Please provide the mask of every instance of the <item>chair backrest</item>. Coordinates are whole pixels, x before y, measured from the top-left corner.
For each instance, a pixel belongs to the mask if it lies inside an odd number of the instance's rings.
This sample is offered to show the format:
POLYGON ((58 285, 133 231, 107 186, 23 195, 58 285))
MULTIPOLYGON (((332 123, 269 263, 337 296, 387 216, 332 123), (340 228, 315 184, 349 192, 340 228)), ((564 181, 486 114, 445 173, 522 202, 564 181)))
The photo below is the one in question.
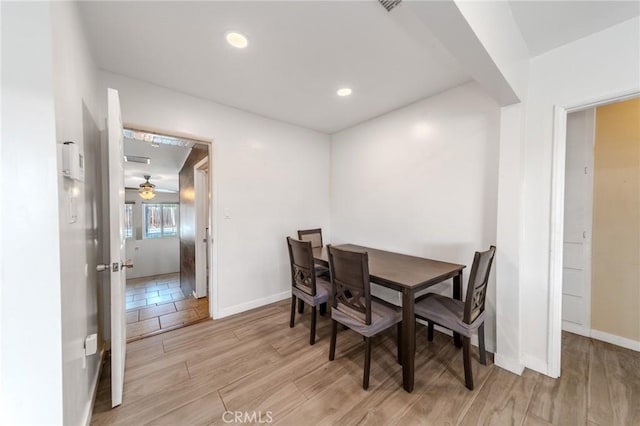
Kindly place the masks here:
POLYGON ((316 229, 298 230, 298 239, 304 241, 310 241, 312 244, 313 248, 323 247, 322 235, 322 231, 320 227, 316 229))
POLYGON ((470 325, 484 310, 489 276, 496 249, 496 246, 490 246, 489 250, 475 253, 468 284, 463 317, 463 322, 470 325))
POLYGON ((329 245, 327 246, 332 287, 332 307, 342 313, 367 325, 371 325, 371 299, 368 262, 368 254, 364 252, 358 252, 343 250, 329 245))
POLYGON ((316 278, 312 246, 310 242, 296 240, 287 236, 287 242, 290 260, 292 279, 292 286, 297 288, 302 291, 313 296, 316 296, 316 278))

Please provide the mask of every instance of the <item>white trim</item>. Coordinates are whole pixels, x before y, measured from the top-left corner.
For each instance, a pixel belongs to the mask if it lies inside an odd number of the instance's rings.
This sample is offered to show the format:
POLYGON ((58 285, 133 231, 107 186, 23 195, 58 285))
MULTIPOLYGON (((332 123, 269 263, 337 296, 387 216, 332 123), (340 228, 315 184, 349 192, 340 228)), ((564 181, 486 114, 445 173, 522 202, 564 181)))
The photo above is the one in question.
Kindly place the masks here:
POLYGON ((525 367, 520 361, 512 358, 504 357, 500 354, 496 353, 494 355, 494 364, 497 366, 520 376, 523 372, 525 367))
POLYGON ((636 97, 640 94, 640 87, 621 92, 605 94, 599 97, 569 103, 564 106, 554 105, 554 118, 552 148, 552 192, 550 218, 549 277, 549 294, 547 358, 548 364, 541 360, 523 357, 524 365, 545 374, 548 366, 548 375, 552 377, 559 377, 561 364, 562 290, 563 240, 564 210, 565 161, 566 149, 566 127, 567 113, 573 112, 622 101, 636 97))
POLYGON ((640 341, 637 341, 594 329, 590 330, 577 324, 566 321, 563 321, 563 330, 575 334, 601 341, 605 342, 628 349, 640 352, 640 341))
POLYGON ((103 346, 99 358, 99 363, 94 379, 92 383, 91 392, 92 396, 89 404, 88 405, 88 410, 85 411, 84 418, 84 422, 83 422, 85 426, 90 426, 94 406, 97 395, 98 387, 104 363, 105 350, 103 346))
POLYGON ((591 331, 589 328, 579 324, 564 320, 562 322, 562 330, 568 332, 586 337, 591 337, 591 331))
POLYGON ((546 361, 529 355, 523 355, 522 360, 525 367, 538 372, 549 376, 553 378, 556 378, 560 376, 555 376, 551 375, 549 370, 549 366, 546 361))
POLYGON ((225 308, 219 310, 214 312, 213 318, 217 319, 244 312, 256 308, 286 299, 291 297, 291 289, 283 292, 262 298, 253 300, 248 302, 225 308))
POLYGON ((208 158, 209 164, 209 191, 210 195, 209 216, 209 231, 210 246, 209 255, 209 309, 210 317, 214 319, 220 317, 216 314, 219 310, 219 296, 218 273, 218 187, 217 168, 215 164, 217 158, 215 141, 210 141, 209 146, 208 158))
POLYGON ((597 330, 591 330, 591 338, 605 342, 622 347, 628 349, 640 352, 640 341, 637 341, 612 334, 597 330))
POLYGON ((207 151, 207 155, 193 166, 194 179, 195 209, 196 216, 195 225, 195 287, 193 292, 196 298, 201 298, 207 296, 207 279, 206 272, 201 269, 206 269, 207 265, 207 253, 210 245, 210 226, 211 222, 209 216, 210 205, 208 205, 210 190, 209 192, 210 180, 208 182, 209 175, 209 154, 207 151), (202 229, 198 227, 203 225, 202 216, 206 216, 206 228, 209 230, 208 234, 201 235, 202 229), (206 201, 204 201, 202 192, 206 192, 206 201), (200 170, 206 165, 207 171, 200 170), (205 246, 202 245, 202 240, 205 240, 205 246), (203 211, 206 211, 206 215, 203 211))
POLYGON ((560 376, 561 349, 561 331, 562 291, 564 216, 565 163, 566 149, 566 128, 567 112, 565 108, 558 106, 554 106, 553 146, 552 155, 552 186, 550 231, 549 292, 548 302, 549 308, 548 333, 548 368, 550 376, 556 377, 560 376))

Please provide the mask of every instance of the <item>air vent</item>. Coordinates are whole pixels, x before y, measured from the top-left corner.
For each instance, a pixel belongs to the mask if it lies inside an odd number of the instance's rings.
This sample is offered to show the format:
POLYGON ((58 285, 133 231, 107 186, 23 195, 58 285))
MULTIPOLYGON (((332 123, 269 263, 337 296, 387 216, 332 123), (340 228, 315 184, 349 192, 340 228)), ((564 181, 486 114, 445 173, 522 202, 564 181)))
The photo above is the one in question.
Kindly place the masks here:
POLYGON ((149 157, 135 156, 125 155, 124 158, 125 162, 134 163, 146 164, 150 164, 151 160, 149 157))
POLYGON ((389 12, 399 4, 400 4, 402 0, 379 0, 380 4, 389 12))
POLYGON ((193 141, 185 139, 145 132, 128 129, 123 129, 123 136, 126 138, 148 143, 154 147, 158 147, 161 145, 175 146, 179 147, 190 148, 194 145, 193 141))

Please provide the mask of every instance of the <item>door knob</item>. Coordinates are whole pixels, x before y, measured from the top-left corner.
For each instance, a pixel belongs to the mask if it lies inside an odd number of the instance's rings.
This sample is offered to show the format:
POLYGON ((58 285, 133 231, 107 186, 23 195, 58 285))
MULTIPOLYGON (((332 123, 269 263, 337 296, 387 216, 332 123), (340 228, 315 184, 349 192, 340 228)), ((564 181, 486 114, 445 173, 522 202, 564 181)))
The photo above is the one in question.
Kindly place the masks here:
POLYGON ((99 273, 100 272, 111 269, 110 268, 110 264, 97 264, 96 269, 99 273))
POLYGON ((131 259, 129 259, 124 263, 122 264, 122 268, 132 268, 134 267, 133 263, 131 259))

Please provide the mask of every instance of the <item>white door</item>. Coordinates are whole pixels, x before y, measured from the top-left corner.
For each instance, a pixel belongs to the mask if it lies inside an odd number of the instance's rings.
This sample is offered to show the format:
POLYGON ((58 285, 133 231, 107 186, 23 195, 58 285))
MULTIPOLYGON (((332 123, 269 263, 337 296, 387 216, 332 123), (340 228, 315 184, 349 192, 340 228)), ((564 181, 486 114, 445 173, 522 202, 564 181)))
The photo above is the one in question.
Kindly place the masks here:
POLYGON ((591 109, 568 114, 567 119, 565 194, 563 277, 562 321, 564 330, 588 336, 590 332, 591 288, 591 238, 593 199, 593 154, 595 110, 591 109))
POLYGON ((109 224, 110 260, 111 342, 111 371, 112 407, 120 405, 122 401, 124 378, 126 347, 125 295, 126 289, 126 276, 124 262, 125 257, 124 222, 124 169, 123 146, 123 129, 118 92, 113 89, 108 89, 108 107, 107 126, 108 152, 109 224))
POLYGON ((195 250, 195 297, 200 298, 207 296, 208 257, 209 231, 208 209, 209 201, 208 178, 208 157, 206 157, 194 166, 194 182, 195 204, 196 215, 195 250))

